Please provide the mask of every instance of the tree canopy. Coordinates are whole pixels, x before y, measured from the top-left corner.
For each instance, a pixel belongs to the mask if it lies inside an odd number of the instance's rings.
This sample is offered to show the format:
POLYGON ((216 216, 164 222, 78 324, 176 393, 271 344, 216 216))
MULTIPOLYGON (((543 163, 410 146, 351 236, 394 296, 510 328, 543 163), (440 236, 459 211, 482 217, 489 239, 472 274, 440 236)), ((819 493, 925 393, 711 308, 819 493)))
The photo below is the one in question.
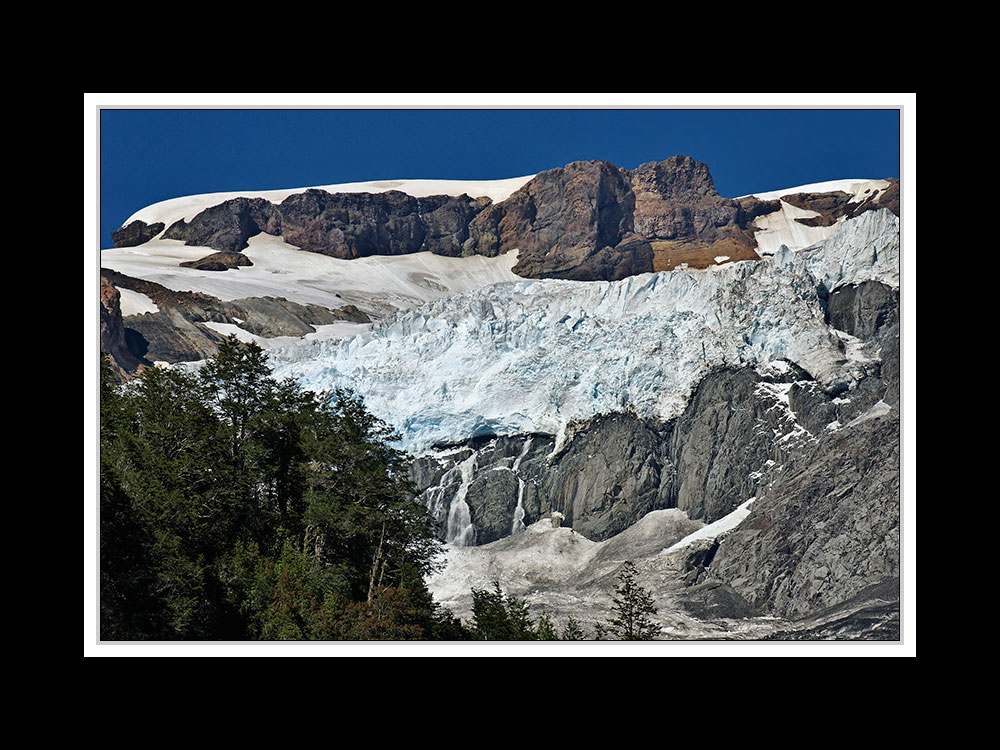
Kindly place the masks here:
POLYGON ((346 390, 317 394, 273 377, 262 348, 230 338, 221 344, 218 354, 198 369, 150 368, 125 385, 118 385, 107 362, 102 370, 100 412, 100 590, 102 640, 401 639, 463 638, 468 635, 456 620, 436 607, 423 581, 440 549, 428 510, 417 502, 406 474, 406 455, 393 447, 393 432, 367 410, 361 398, 346 390))

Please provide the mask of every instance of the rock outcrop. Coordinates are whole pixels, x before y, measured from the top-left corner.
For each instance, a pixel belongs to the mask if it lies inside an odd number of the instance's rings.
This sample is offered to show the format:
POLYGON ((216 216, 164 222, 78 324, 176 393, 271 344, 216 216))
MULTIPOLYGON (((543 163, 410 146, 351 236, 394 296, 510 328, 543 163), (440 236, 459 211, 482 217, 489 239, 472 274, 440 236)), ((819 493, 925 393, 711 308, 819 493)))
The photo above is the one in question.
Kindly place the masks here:
POLYGON ((869 211, 884 209, 891 211, 895 216, 900 217, 900 187, 898 178, 889 178, 886 189, 869 188, 864 191, 860 200, 855 200, 854 196, 843 191, 800 193, 783 195, 780 200, 801 209, 816 212, 818 216, 804 217, 797 217, 795 221, 807 226, 830 226, 840 221, 853 218, 869 211))
POLYGON ((626 172, 606 161, 573 162, 565 167, 542 172, 504 201, 486 209, 472 221, 466 251, 491 256, 519 249, 518 263, 513 270, 519 275, 532 278, 595 279, 613 280, 652 270, 652 250, 648 243, 633 231, 634 196, 626 172))
POLYGON ((304 305, 278 297, 256 297, 224 301, 206 294, 174 291, 153 282, 134 278, 106 269, 101 269, 102 284, 117 292, 116 286, 146 295, 157 305, 158 311, 129 316, 122 320, 123 337, 132 356, 148 363, 157 361, 178 362, 203 360, 217 353, 219 344, 227 336, 205 324, 212 323, 236 325, 248 333, 267 338, 282 336, 302 336, 316 331, 315 326, 344 321, 367 323, 371 320, 355 306, 349 305, 333 310, 317 305, 304 305))
POLYGON ((747 198, 737 202, 718 195, 707 166, 689 157, 677 156, 663 161, 647 163, 630 172, 603 161, 577 162, 541 173, 505 201, 487 209, 473 220, 467 250, 488 255, 519 249, 519 261, 513 272, 526 277, 586 280, 613 280, 643 272, 668 270, 683 264, 695 269, 717 264, 719 256, 729 260, 759 260, 750 224, 756 217, 778 209, 778 202, 747 198))
POLYGON ((427 251, 448 256, 461 255, 463 242, 467 239, 469 222, 484 206, 490 203, 489 199, 473 199, 466 195, 455 197, 442 195, 418 198, 396 191, 381 193, 331 193, 315 189, 288 196, 276 209, 280 218, 277 232, 289 243, 305 250, 344 259, 350 259, 377 254, 396 255, 427 251))
POLYGON ((653 271, 668 270, 684 264, 692 268, 703 268, 716 264, 716 257, 724 256, 729 260, 758 260, 756 245, 750 226, 754 218, 779 209, 778 201, 761 201, 751 197, 736 201, 719 196, 706 164, 684 156, 676 156, 663 161, 647 163, 628 173, 630 183, 635 196, 634 231, 649 241, 654 251, 653 271))
MULTIPOLYGON (((822 389, 801 370, 790 365, 783 373, 766 377, 751 367, 718 369, 701 380, 681 417, 664 423, 623 412, 601 415, 571 427, 572 435, 557 449, 555 436, 538 434, 477 438, 456 446, 445 446, 415 458, 410 474, 423 500, 439 520, 441 538, 448 540, 446 523, 453 499, 459 497, 469 506, 475 544, 484 544, 514 533, 519 508, 521 524, 528 525, 554 511, 561 515, 563 524, 595 542, 613 537, 653 510, 677 507, 690 518, 708 523, 719 520, 755 494, 773 470, 812 445, 838 418, 848 422, 863 408, 822 389)), ((879 400, 880 392, 872 385, 870 399, 879 400)))
POLYGON ((200 270, 217 271, 223 271, 235 268, 252 266, 253 264, 247 256, 242 253, 236 252, 217 252, 195 261, 180 262, 180 267, 188 267, 200 270))
POLYGON ((898 576, 900 561, 899 532, 900 513, 899 498, 899 412, 863 420, 853 426, 829 432, 770 476, 767 484, 760 489, 747 518, 723 540, 708 569, 715 578, 731 586, 758 613, 800 618, 844 601, 867 588, 898 576))
POLYGON ((130 247, 144 244, 158 235, 164 230, 164 224, 160 222, 149 224, 140 220, 136 220, 111 233, 113 247, 130 247))
POLYGON ((141 354, 137 355, 129 348, 128 337, 121 312, 119 290, 103 275, 100 280, 100 342, 101 350, 110 360, 118 379, 121 383, 151 363, 144 360, 141 354))
POLYGON ((330 193, 316 188, 289 196, 278 205, 261 198, 235 198, 204 210, 188 221, 178 220, 162 234, 165 239, 183 240, 186 244, 209 247, 223 253, 237 253, 247 247, 249 238, 261 233, 283 236, 288 243, 305 250, 343 259, 350 259, 377 254, 396 255, 427 251, 453 256, 461 255, 471 219, 489 203, 489 199, 474 199, 467 196, 452 197, 442 195, 418 198, 396 191, 380 193, 330 193))
POLYGON ((265 199, 238 197, 203 210, 188 222, 182 219, 171 224, 162 235, 164 239, 184 240, 185 244, 211 248, 222 253, 237 253, 246 248, 248 239, 261 233, 279 234, 280 219, 275 205, 265 199))
POLYGON ((669 506, 667 479, 671 470, 667 454, 668 436, 656 422, 621 413, 596 418, 579 428, 573 440, 556 452, 555 436, 539 434, 476 439, 459 446, 431 452, 415 459, 410 476, 421 491, 421 497, 438 519, 442 539, 448 539, 446 522, 453 499, 460 497, 468 504, 475 533, 474 544, 484 544, 500 539, 556 511, 564 524, 591 540, 605 540, 620 533, 650 511, 669 506))

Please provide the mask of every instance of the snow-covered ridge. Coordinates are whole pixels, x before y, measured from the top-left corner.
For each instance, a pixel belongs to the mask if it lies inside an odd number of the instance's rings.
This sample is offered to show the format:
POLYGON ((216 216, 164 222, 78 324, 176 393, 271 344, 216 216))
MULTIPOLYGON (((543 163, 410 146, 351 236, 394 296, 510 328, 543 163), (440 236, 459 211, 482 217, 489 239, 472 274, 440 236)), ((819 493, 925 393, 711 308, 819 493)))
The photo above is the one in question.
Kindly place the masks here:
POLYGON ((694 386, 713 367, 750 365, 764 368, 783 358, 798 364, 824 385, 855 380, 870 364, 859 347, 844 347, 840 337, 826 325, 816 294, 817 274, 834 268, 838 283, 892 274, 872 269, 880 261, 898 264, 898 254, 873 254, 870 247, 851 244, 886 233, 898 232, 898 221, 887 211, 867 213, 838 227, 843 237, 812 249, 805 262, 739 262, 698 271, 678 270, 639 275, 614 282, 579 282, 559 280, 519 280, 473 289, 398 315, 354 338, 286 347, 272 351, 272 363, 279 377, 296 377, 304 386, 318 390, 347 385, 364 395, 369 408, 400 430, 404 446, 413 451, 482 434, 562 433, 569 422, 632 407, 642 416, 669 419, 680 415, 694 386))
POLYGON ((518 259, 515 251, 492 258, 477 255, 466 258, 453 258, 425 252, 396 256, 369 256, 348 261, 300 250, 277 237, 262 233, 249 239, 244 253, 254 265, 221 272, 180 267, 181 262, 199 259, 213 252, 210 248, 189 246, 178 240, 152 240, 139 246, 104 250, 101 254, 101 266, 130 276, 155 282, 173 290, 201 292, 225 300, 265 296, 283 297, 302 304, 317 304, 334 309, 351 303, 369 311, 410 309, 425 302, 485 285, 520 279, 510 270, 518 259))
MULTIPOLYGON (((817 212, 800 208, 779 199, 780 210, 757 218, 753 224, 755 228, 754 237, 758 244, 757 253, 763 257, 778 253, 782 246, 794 251, 822 242, 832 235, 839 223, 827 226, 809 226, 796 220, 820 216, 817 212)), ((762 200, 773 200, 798 193, 813 193, 844 192, 851 196, 849 203, 860 203, 885 191, 891 184, 886 180, 870 180, 849 179, 816 183, 751 195, 762 200)))
POLYGON ((816 193, 843 192, 852 196, 851 202, 859 203, 877 193, 884 191, 891 184, 886 180, 854 179, 841 179, 814 183, 776 190, 749 194, 761 200, 772 200, 798 193, 816 193))
POLYGON ((124 222, 124 226, 138 219, 149 224, 161 222, 167 227, 181 219, 188 221, 205 209, 238 197, 263 198, 273 203, 279 203, 291 195, 304 192, 310 189, 318 189, 333 193, 378 193, 397 190, 418 198, 434 195, 458 196, 466 194, 473 198, 488 197, 495 203, 503 201, 536 175, 495 180, 392 179, 273 190, 252 190, 211 193, 180 197, 159 202, 143 208, 132 215, 124 222))

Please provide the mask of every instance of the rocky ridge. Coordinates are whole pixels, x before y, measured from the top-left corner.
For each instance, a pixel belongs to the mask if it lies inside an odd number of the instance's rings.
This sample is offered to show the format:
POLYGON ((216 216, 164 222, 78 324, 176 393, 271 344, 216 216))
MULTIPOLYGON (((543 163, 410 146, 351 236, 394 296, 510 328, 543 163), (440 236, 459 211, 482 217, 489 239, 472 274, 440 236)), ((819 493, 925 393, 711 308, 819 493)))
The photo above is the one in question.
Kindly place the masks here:
MULTIPOLYGON (((688 157, 678 156, 626 170, 605 161, 576 162, 540 173, 505 200, 495 204, 490 199, 440 195, 417 198, 395 190, 379 193, 331 193, 315 188, 291 195, 276 204, 262 198, 234 198, 203 210, 189 221, 180 219, 162 231, 162 237, 233 254, 245 249, 249 238, 262 232, 280 236, 301 249, 347 259, 377 254, 392 255, 426 251, 449 256, 479 254, 491 257, 515 249, 521 250, 515 272, 523 277, 586 280, 614 280, 645 272, 664 270, 682 265, 699 269, 717 263, 716 257, 731 260, 757 259, 751 224, 755 218, 778 209, 778 201, 760 201, 750 197, 736 201, 719 196, 706 165, 688 157)), ((113 235, 115 247, 135 246, 157 236, 163 225, 147 225, 138 219, 113 235)))
POLYGON ((228 334, 212 328, 210 323, 237 326, 248 333, 266 338, 289 336, 299 337, 316 331, 316 326, 345 321, 369 323, 369 317, 352 305, 332 310, 315 304, 303 305, 278 297, 256 297, 224 301, 205 294, 170 290, 161 285, 106 269, 101 269, 102 290, 115 290, 102 295, 102 322, 107 318, 109 335, 102 335, 102 350, 112 354, 125 376, 134 375, 141 364, 148 366, 157 361, 174 362, 198 361, 213 356, 218 350, 218 345, 228 334), (158 311, 122 317, 118 298, 118 287, 145 295, 157 306, 158 311))

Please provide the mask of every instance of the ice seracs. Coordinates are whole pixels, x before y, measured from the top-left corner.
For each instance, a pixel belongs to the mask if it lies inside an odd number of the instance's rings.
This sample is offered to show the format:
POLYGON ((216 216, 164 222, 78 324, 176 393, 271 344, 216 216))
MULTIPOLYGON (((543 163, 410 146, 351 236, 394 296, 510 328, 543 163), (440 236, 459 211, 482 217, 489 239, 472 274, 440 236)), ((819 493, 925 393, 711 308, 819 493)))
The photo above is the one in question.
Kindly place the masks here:
POLYGON ((782 359, 797 364, 824 386, 854 381, 873 364, 861 347, 853 347, 827 325, 817 295, 817 277, 838 284, 861 278, 890 278, 893 263, 892 242, 886 234, 898 233, 898 220, 887 211, 867 213, 840 226, 836 237, 800 259, 782 254, 772 262, 738 262, 698 271, 678 270, 634 276, 616 282, 579 282, 559 280, 521 280, 472 289, 398 315, 354 338, 275 349, 271 358, 277 374, 318 390, 347 385, 364 395, 369 408, 400 430, 404 447, 416 451, 484 434, 560 433, 569 422, 629 408, 643 416, 667 419, 680 415, 694 386, 712 368, 726 366, 767 366, 782 359))

